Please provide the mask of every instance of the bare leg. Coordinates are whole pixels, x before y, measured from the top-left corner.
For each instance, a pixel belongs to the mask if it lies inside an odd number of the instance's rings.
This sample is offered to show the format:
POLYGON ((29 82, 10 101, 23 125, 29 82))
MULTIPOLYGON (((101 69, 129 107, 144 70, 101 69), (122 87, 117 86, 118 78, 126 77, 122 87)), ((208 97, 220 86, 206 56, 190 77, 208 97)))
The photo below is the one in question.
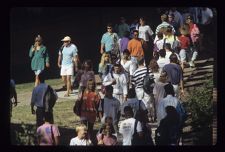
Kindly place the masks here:
POLYGON ((40 84, 39 76, 37 74, 35 77, 35 87, 39 84, 40 84))
POLYGON ((67 86, 67 81, 66 76, 62 76, 62 81, 64 82, 64 86, 67 86))
POLYGON ((67 75, 67 94, 69 95, 71 92, 71 75, 67 75))

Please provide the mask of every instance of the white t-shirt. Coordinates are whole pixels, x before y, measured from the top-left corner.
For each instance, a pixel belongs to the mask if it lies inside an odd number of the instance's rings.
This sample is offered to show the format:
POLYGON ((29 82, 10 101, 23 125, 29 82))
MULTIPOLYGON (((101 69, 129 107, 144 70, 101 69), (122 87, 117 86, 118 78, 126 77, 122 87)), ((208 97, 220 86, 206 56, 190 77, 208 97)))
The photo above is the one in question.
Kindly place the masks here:
POLYGON ((164 117, 165 119, 166 113, 165 108, 168 106, 173 106, 175 108, 177 107, 179 100, 177 97, 173 97, 172 95, 168 95, 164 98, 159 100, 157 111, 157 120, 159 124, 160 122, 164 117))
MULTIPOLYGON (((110 116, 111 116, 113 120, 113 124, 115 124, 118 120, 117 121, 117 116, 120 110, 120 101, 113 97, 114 98, 110 99, 106 97, 104 99, 104 110, 103 117, 101 121, 101 123, 105 123, 104 120, 105 122, 105 117, 110 116)), ((99 106, 98 110, 101 111, 102 111, 102 106, 101 102, 102 102, 101 100, 99 106)))
POLYGON ((128 72, 129 72, 130 75, 132 75, 137 68, 137 67, 136 63, 132 62, 131 60, 127 61, 124 63, 124 62, 122 59, 121 62, 120 62, 124 69, 128 72))
POLYGON ((154 34, 152 30, 149 25, 145 25, 143 26, 139 26, 139 30, 138 28, 139 32, 139 38, 141 38, 146 41, 149 41, 151 35, 152 36, 154 34))
POLYGON ((171 51, 166 51, 166 56, 165 57, 168 63, 169 61, 170 63, 170 59, 169 58, 172 53, 171 51))
POLYGON ((159 50, 163 49, 164 39, 163 39, 156 41, 156 46, 158 47, 158 51, 159 50))
POLYGON ((158 58, 157 63, 159 67, 159 68, 160 73, 165 65, 170 63, 170 61, 169 60, 165 58, 159 57, 159 60, 158 58))
POLYGON ((73 145, 82 146, 87 146, 92 144, 91 141, 91 140, 84 139, 80 139, 77 137, 73 138, 70 140, 70 145, 75 146, 73 145))
MULTIPOLYGON (((129 119, 124 119, 126 120, 122 121, 119 129, 119 133, 121 133, 123 137, 123 145, 131 145, 132 135, 133 137, 134 131, 135 119, 133 118, 127 118, 129 119)), ((137 129, 137 132, 142 132, 142 129, 141 124, 138 120, 136 131, 137 129)))

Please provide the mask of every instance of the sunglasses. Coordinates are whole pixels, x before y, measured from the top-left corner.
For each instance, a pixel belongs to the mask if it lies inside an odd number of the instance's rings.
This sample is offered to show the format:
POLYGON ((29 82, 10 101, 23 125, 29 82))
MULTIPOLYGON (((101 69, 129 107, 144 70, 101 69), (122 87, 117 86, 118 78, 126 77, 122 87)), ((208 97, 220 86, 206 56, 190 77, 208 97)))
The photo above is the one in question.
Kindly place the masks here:
POLYGON ((35 40, 35 42, 42 42, 39 40, 35 40))

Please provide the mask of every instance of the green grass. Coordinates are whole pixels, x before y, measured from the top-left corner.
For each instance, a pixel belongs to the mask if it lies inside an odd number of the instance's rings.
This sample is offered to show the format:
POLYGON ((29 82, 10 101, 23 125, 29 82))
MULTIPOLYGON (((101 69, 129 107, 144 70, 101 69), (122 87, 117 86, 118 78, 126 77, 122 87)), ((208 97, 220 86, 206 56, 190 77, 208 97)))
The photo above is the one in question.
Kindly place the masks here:
MULTIPOLYGON (((16 87, 17 94, 23 93, 26 92, 32 91, 34 87, 34 82, 29 83, 17 84, 16 87)), ((51 80, 46 80, 45 83, 50 85, 54 87, 54 86, 63 85, 63 83, 61 79, 49 79, 51 80)))

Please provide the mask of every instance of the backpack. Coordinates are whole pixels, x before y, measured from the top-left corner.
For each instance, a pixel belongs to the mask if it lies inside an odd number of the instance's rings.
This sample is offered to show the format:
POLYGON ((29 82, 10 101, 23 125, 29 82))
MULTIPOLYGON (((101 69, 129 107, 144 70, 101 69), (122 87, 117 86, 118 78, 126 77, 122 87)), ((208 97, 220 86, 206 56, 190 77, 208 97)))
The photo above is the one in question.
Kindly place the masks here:
POLYGON ((145 76, 144 77, 143 82, 143 86, 144 92, 150 95, 153 91, 155 80, 154 82, 154 77, 153 76, 149 76, 149 70, 147 66, 146 69, 147 67, 147 72, 145 76))
POLYGON ((48 85, 47 88, 47 89, 44 96, 44 106, 45 112, 50 112, 54 106, 56 102, 56 101, 58 98, 57 93, 56 95, 55 89, 54 91, 52 87, 48 85))

